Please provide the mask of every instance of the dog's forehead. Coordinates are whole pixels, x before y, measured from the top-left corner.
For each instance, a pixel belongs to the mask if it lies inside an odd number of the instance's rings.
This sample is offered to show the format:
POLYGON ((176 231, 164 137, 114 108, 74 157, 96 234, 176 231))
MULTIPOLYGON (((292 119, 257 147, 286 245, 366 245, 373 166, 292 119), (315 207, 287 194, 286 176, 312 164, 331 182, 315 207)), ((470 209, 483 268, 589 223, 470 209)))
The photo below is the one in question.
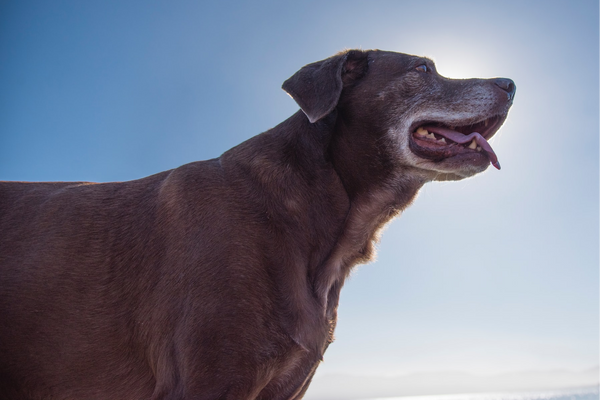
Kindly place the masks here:
POLYGON ((384 74, 388 76, 391 74, 402 74, 420 65, 425 64, 430 67, 434 67, 434 63, 430 58, 408 54, 377 50, 375 50, 369 53, 369 67, 372 71, 377 70, 384 72, 384 74))

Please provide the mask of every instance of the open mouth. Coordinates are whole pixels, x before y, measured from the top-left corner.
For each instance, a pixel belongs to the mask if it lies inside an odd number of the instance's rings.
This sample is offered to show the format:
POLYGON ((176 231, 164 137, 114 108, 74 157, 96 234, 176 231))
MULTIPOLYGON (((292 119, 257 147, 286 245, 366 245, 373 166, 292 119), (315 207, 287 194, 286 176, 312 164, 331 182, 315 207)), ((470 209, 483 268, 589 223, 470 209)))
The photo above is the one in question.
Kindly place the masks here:
POLYGON ((487 140, 491 138, 501 125, 505 116, 495 116, 470 125, 452 126, 437 122, 419 122, 412 131, 412 137, 411 150, 419 156, 434 161, 440 161, 447 158, 461 155, 485 157, 495 168, 500 169, 500 165, 497 156, 487 140))

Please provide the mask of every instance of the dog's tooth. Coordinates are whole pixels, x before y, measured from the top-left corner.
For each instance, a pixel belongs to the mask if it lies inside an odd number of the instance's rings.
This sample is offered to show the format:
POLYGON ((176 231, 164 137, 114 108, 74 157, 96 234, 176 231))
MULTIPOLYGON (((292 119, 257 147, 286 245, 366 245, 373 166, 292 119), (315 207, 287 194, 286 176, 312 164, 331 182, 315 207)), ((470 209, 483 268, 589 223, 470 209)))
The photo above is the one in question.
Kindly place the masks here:
POLYGON ((486 119, 484 122, 484 126, 487 127, 489 123, 489 119, 486 119))
POLYGON ((481 152, 482 148, 479 146, 477 146, 476 149, 478 152, 481 152))
POLYGON ((429 138, 434 140, 438 140, 435 138, 435 135, 433 133, 429 132, 427 136, 429 138))
POLYGON ((468 148, 472 149, 476 149, 477 145, 475 139, 473 139, 469 145, 468 148))
POLYGON ((428 131, 422 127, 419 127, 416 132, 418 135, 422 136, 426 136, 428 135, 428 131))
POLYGON ((446 144, 446 142, 445 138, 442 138, 437 141, 444 144, 446 144))

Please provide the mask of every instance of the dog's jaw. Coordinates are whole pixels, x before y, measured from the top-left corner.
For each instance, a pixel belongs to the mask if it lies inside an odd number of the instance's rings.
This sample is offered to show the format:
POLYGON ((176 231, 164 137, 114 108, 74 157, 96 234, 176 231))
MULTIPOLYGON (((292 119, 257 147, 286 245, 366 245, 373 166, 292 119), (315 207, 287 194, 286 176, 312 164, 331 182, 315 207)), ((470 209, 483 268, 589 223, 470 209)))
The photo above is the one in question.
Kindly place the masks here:
MULTIPOLYGON (((486 131, 481 131, 472 128, 465 131, 470 133, 463 133, 451 127, 432 125, 425 125, 418 128, 411 136, 412 151, 418 153, 418 152, 425 153, 436 159, 441 156, 447 158, 466 153, 469 154, 475 151, 486 155, 492 165, 499 170, 501 167, 494 151, 486 139, 486 131)), ((486 126, 490 119, 485 119, 486 126)), ((494 119, 493 124, 495 124, 496 119, 494 119)))
POLYGON ((417 174, 421 175, 424 179, 440 181, 464 179, 484 171, 489 167, 490 163, 500 170, 500 166, 496 154, 487 141, 497 132, 506 118, 508 113, 485 116, 462 115, 452 116, 441 113, 430 113, 421 115, 404 124, 389 131, 387 136, 394 138, 402 164, 414 168, 417 174))

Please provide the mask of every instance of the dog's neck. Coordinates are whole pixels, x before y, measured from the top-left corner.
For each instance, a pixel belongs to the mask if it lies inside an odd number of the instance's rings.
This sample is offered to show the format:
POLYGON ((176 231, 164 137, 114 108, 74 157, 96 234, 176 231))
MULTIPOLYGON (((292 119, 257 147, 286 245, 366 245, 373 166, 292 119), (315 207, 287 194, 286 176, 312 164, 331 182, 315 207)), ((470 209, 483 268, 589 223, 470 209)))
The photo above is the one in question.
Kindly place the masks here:
POLYGON ((382 161, 381 153, 375 157, 368 151, 375 151, 369 141, 375 136, 351 125, 342 123, 335 113, 311 125, 301 111, 276 127, 227 152, 221 157, 223 165, 231 170, 239 179, 230 179, 245 186, 247 193, 259 193, 256 201, 250 196, 247 204, 255 204, 258 209, 269 193, 270 212, 280 215, 272 221, 283 221, 291 226, 280 227, 279 232, 289 232, 291 236, 286 239, 314 254, 285 263, 285 274, 276 268, 270 273, 277 275, 277 281, 281 283, 281 299, 289 304, 289 309, 295 313, 299 310, 300 314, 285 320, 284 324, 293 339, 304 348, 318 353, 324 351, 323 337, 331 336, 335 324, 339 294, 346 278, 356 264, 368 262, 374 256, 374 245, 381 228, 408 205, 424 182, 406 178, 406 174, 392 176, 392 171, 399 171, 382 161), (268 185, 272 190, 264 191, 262 185, 268 185), (298 281, 298 277, 305 277, 303 283, 298 281), (374 165, 374 158, 380 161, 374 165))
POLYGON ((386 132, 369 131, 370 127, 365 130, 365 124, 348 122, 339 116, 331 133, 331 144, 332 164, 344 186, 349 200, 348 212, 339 237, 328 259, 322 264, 317 272, 315 285, 316 293, 322 304, 328 319, 335 319, 340 290, 346 278, 354 266, 368 262, 374 257, 374 248, 379 238, 379 233, 384 226, 410 204, 426 180, 418 178, 399 167, 385 142, 386 132))

